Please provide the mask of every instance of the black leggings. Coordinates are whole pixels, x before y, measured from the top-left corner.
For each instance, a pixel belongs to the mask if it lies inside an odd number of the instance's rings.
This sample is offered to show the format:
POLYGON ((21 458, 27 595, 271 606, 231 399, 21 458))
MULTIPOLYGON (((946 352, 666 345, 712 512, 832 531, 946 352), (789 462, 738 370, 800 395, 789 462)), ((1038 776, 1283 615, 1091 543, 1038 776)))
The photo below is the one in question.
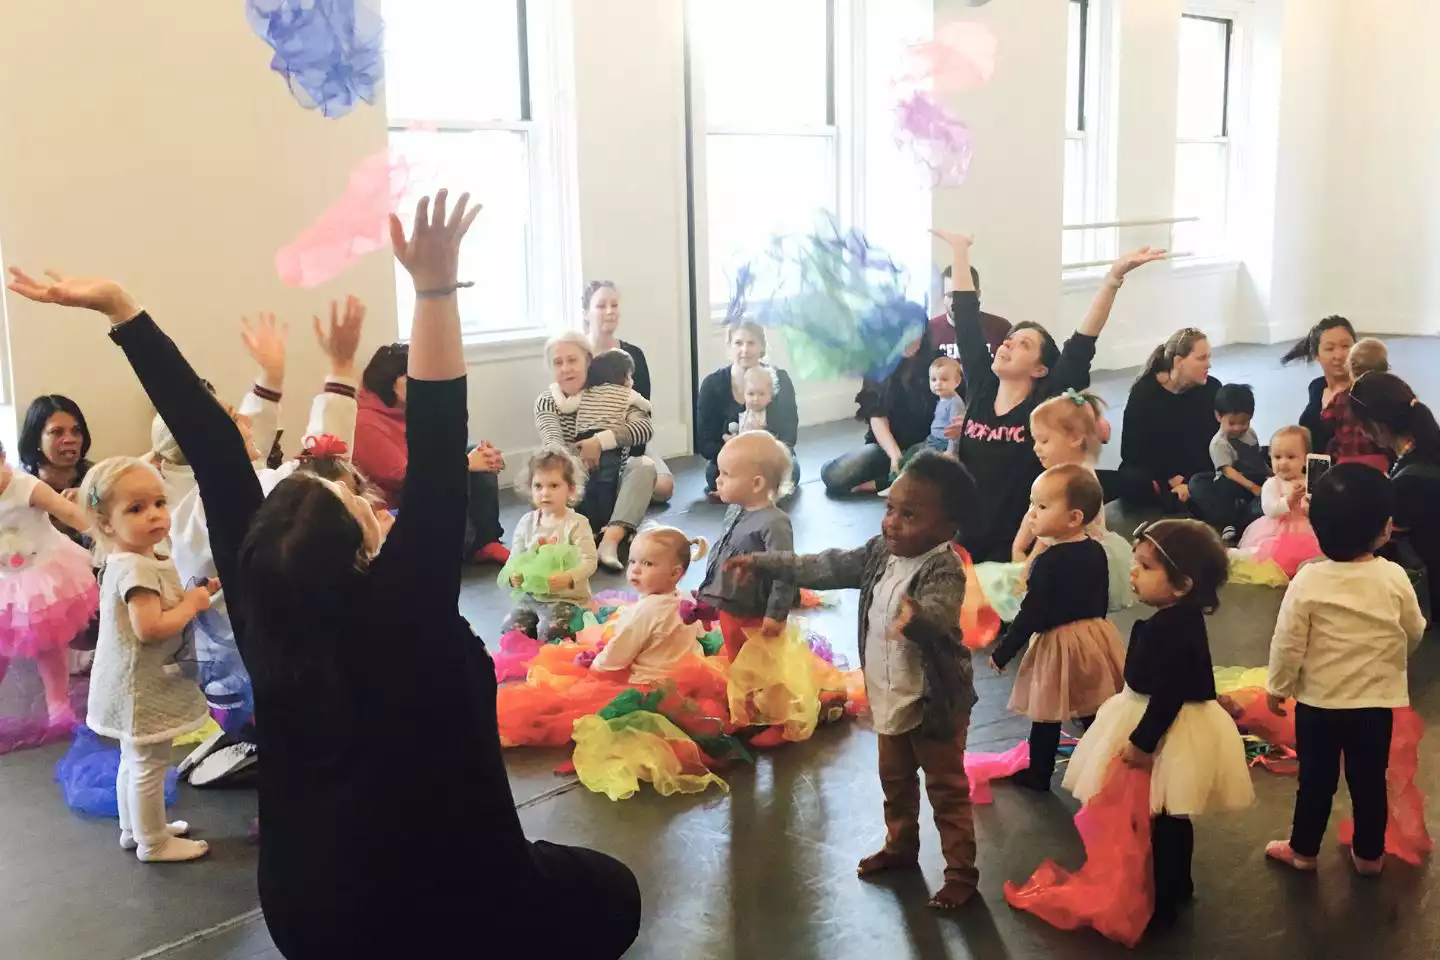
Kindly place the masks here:
POLYGON ((1358 859, 1373 860, 1384 857, 1384 841, 1388 820, 1387 769, 1393 725, 1393 710, 1386 708, 1325 709, 1299 704, 1295 707, 1297 757, 1299 761, 1298 785, 1290 844, 1300 856, 1315 857, 1319 852, 1343 766, 1354 814, 1353 852, 1358 859))
MULTIPOLYGON (((1030 752, 1029 768, 1030 774, 1038 784, 1048 782, 1053 776, 1056 764, 1056 758, 1062 733, 1062 724, 1058 722, 1047 722, 1033 721, 1028 739, 1030 752)), ((1078 719, 1083 730, 1088 730, 1096 718, 1092 715, 1078 719)))
POLYGON ((1168 919, 1179 905, 1193 898, 1193 883, 1191 872, 1194 844, 1193 824, 1188 818, 1171 816, 1163 812, 1152 817, 1152 869, 1155 893, 1155 913, 1157 917, 1168 919))

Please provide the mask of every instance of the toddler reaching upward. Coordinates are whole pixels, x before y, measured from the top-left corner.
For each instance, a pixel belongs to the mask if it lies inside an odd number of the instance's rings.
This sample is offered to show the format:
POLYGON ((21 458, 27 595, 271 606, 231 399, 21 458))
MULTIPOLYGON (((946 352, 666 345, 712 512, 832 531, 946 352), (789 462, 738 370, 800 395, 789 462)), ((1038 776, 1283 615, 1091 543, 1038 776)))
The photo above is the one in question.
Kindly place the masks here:
POLYGON ((617 620, 614 636, 590 665, 593 671, 617 672, 628 669, 631 683, 651 684, 660 682, 685 655, 699 650, 696 624, 685 624, 681 617, 678 583, 687 571, 692 560, 704 557, 709 548, 704 538, 689 538, 680 530, 670 527, 655 527, 640 531, 631 547, 626 579, 640 595, 640 600, 623 611, 617 620))

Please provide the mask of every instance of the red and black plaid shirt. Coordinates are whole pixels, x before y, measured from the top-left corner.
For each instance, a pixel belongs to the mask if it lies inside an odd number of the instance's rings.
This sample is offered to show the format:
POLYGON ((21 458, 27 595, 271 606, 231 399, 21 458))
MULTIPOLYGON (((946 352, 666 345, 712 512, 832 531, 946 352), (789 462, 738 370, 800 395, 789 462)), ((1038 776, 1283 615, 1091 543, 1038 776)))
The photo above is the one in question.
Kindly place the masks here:
POLYGON ((1336 393, 1321 415, 1325 424, 1333 429, 1333 435, 1326 451, 1336 463, 1358 462, 1367 464, 1388 474, 1391 466, 1391 455, 1389 451, 1372 441, 1366 434, 1351 409, 1349 392, 1336 393))

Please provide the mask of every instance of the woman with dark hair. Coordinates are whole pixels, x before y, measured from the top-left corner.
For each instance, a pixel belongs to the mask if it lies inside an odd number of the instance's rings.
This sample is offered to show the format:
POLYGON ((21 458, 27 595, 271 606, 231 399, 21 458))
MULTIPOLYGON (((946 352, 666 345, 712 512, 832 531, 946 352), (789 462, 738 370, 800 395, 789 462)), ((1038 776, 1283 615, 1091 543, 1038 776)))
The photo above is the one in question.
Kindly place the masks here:
POLYGON ((959 441, 959 457, 975 478, 981 509, 960 540, 976 561, 1011 561, 1014 539, 1030 506, 1030 487, 1043 470, 1034 450, 1029 424, 1030 415, 1039 404, 1070 389, 1082 390, 1088 386, 1096 339, 1105 326, 1119 290, 1130 271, 1164 256, 1164 251, 1142 248, 1116 260, 1081 324, 1062 350, 1044 327, 1030 321, 1015 324, 992 359, 979 320, 979 304, 969 267, 972 239, 946 230, 931 231, 950 246, 954 260, 955 287, 951 308, 968 392, 966 417, 950 434, 959 441))
MULTIPOLYGON (((73 497, 92 464, 88 459, 91 437, 83 412, 75 401, 63 395, 54 394, 37 397, 28 407, 19 436, 16 455, 25 471, 43 481, 57 492, 73 497)), ((88 548, 90 544, 89 539, 79 532, 64 527, 57 522, 58 527, 76 542, 88 548)))
POLYGON ((1195 328, 1182 328, 1155 349, 1130 390, 1123 417, 1121 436, 1121 464, 1118 470, 1099 471, 1107 502, 1118 499, 1132 504, 1173 509, 1190 500, 1189 478, 1204 473, 1214 473, 1209 448, 1217 427, 1215 399, 1222 384, 1209 374, 1212 353, 1205 332, 1195 328))
POLYGON ((412 236, 392 217, 391 231, 397 258, 414 279, 416 308, 407 374, 407 425, 410 460, 404 483, 404 508, 383 546, 369 504, 343 486, 308 474, 293 474, 265 498, 236 430, 172 342, 124 290, 108 280, 59 278, 43 284, 17 271, 10 289, 33 300, 101 311, 159 413, 189 456, 209 512, 212 544, 243 656, 254 677, 261 743, 259 891, 269 932, 280 952, 291 960, 441 955, 482 929, 499 943, 529 942, 543 929, 546 948, 557 955, 618 959, 639 933, 640 895, 634 876, 621 863, 592 851, 526 840, 509 784, 496 725, 494 662, 457 609, 465 511, 466 373, 456 298, 459 243, 474 216, 463 195, 449 220, 444 190, 430 213, 429 198, 420 200, 412 236), (565 924, 554 924, 553 895, 566 892, 565 924), (437 840, 437 824, 473 824, 437 840))
POLYGON ((798 410, 793 382, 784 370, 764 362, 768 348, 765 329, 751 320, 742 319, 730 325, 727 331, 727 342, 732 362, 708 374, 701 382, 698 393, 695 433, 696 451, 707 461, 706 478, 706 496, 714 495, 718 473, 718 458, 722 448, 732 435, 731 425, 739 422, 745 410, 745 377, 747 372, 757 367, 773 371, 773 395, 766 412, 766 429, 784 444, 790 453, 792 484, 799 484, 799 465, 794 450, 798 437, 798 410))
POLYGON ((1311 432, 1313 451, 1327 454, 1336 462, 1367 462, 1373 466, 1388 465, 1392 454, 1387 446, 1379 445, 1370 439, 1351 412, 1348 393, 1352 376, 1348 357, 1356 342, 1356 334, 1352 324, 1344 316, 1332 315, 1321 320, 1281 358, 1281 365, 1304 359, 1307 363, 1319 362, 1323 373, 1309 384, 1307 404, 1298 422, 1311 432))
POLYGON ((1395 493, 1394 530, 1391 542, 1382 552, 1412 572, 1412 579, 1421 580, 1418 574, 1423 568, 1423 590, 1416 589, 1428 623, 1432 619, 1436 577, 1440 577, 1440 427, 1431 408, 1419 401, 1412 389, 1400 378, 1390 373, 1374 372, 1361 375, 1349 389, 1349 411, 1369 439, 1397 457, 1390 473, 1395 493))
MULTIPOLYGON (((589 338, 596 356, 609 350, 618 349, 628 353, 634 364, 633 389, 648 401, 653 399, 651 378, 646 357, 641 348, 616 336, 620 321, 620 296, 613 280, 592 280, 586 284, 583 294, 584 320, 584 331, 589 338)), ((674 478, 669 466, 659 457, 650 455, 649 460, 656 469, 656 480, 652 500, 656 503, 666 503, 672 498, 674 490, 674 478)), ((630 448, 629 455, 633 457, 646 456, 646 443, 630 448)))
MULTIPOLYGON (((410 348, 403 342, 379 347, 362 374, 362 387, 357 396, 358 407, 353 463, 383 495, 386 509, 400 509, 409 460, 406 431, 407 368, 410 348)), ((505 465, 499 450, 484 441, 470 449, 467 459, 469 484, 464 555, 478 563, 505 564, 510 553, 500 542, 504 532, 499 520, 498 475, 505 465)))

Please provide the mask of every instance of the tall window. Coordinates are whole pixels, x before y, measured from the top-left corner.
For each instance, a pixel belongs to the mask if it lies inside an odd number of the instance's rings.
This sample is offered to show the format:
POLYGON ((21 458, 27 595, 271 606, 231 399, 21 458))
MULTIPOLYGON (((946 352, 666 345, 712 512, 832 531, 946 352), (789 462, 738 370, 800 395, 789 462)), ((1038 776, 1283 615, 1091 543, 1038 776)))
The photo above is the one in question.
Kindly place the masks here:
POLYGON ((1224 251, 1231 165, 1230 146, 1230 102, 1234 22, 1228 19, 1186 14, 1181 19, 1179 39, 1178 117, 1174 216, 1199 218, 1197 222, 1176 224, 1174 244, 1178 252, 1205 255, 1224 251))
MULTIPOLYGON (((459 293, 463 330, 469 340, 493 341, 544 335, 550 318, 565 316, 573 291, 567 239, 575 227, 565 201, 574 196, 563 155, 563 125, 554 110, 561 58, 554 55, 559 5, 518 0, 386 0, 386 96, 392 150, 409 164, 411 190, 405 205, 439 186, 449 186, 453 196, 466 189, 484 206, 463 247, 459 277, 476 285, 459 293)), ((411 286, 403 274, 398 285, 401 334, 406 336, 414 305, 411 286)))
POLYGON ((835 88, 835 0, 692 0, 692 45, 698 60, 704 143, 709 298, 713 309, 729 301, 735 269, 763 249, 773 235, 810 231, 819 211, 839 212, 839 148, 835 88))
MULTIPOLYGON (((1064 223, 1069 226, 1108 221, 1111 210, 1112 178, 1108 175, 1107 144, 1104 127, 1105 112, 1101 109, 1103 89, 1102 79, 1110 48, 1101 21, 1108 11, 1105 0, 1069 0, 1063 209, 1064 223)), ((1071 267, 1114 258, 1114 230, 1064 230, 1061 263, 1071 267)))

